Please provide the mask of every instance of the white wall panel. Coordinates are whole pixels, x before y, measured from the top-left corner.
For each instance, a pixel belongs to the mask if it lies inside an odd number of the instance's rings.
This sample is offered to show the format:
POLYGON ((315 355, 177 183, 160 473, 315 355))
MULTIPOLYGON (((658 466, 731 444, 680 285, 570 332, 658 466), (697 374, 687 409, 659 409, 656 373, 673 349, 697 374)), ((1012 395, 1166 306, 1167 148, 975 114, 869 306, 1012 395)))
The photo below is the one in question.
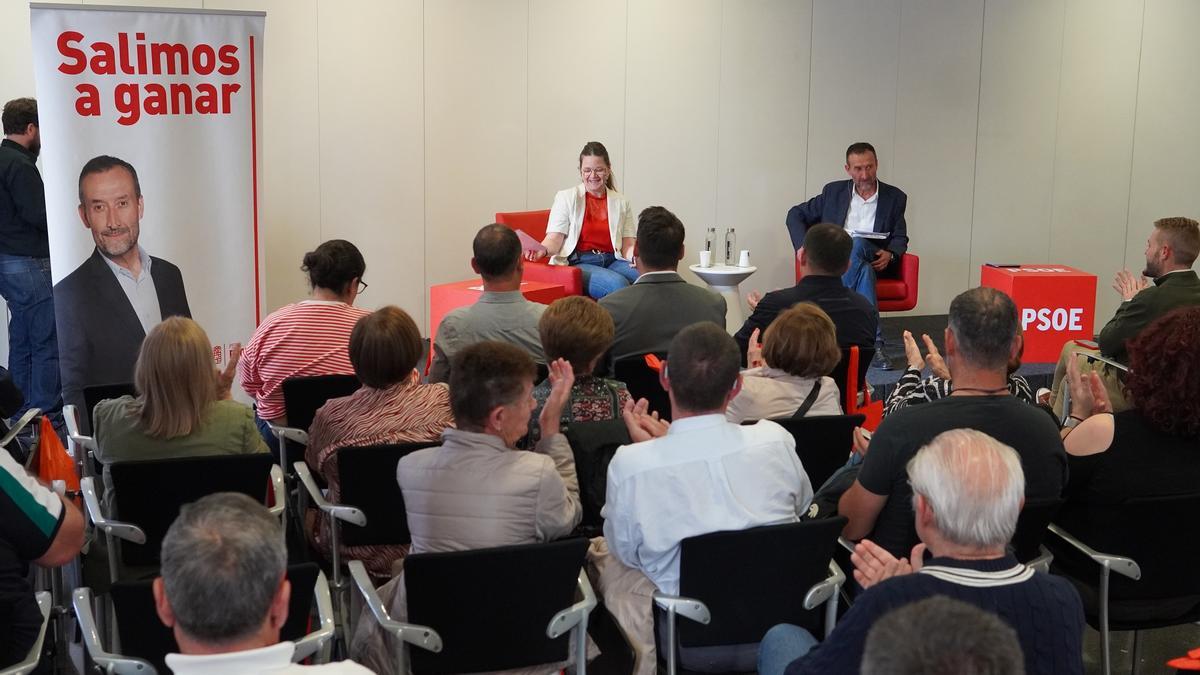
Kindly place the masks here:
POLYGON ((372 0, 357 3, 354 11, 348 13, 340 3, 322 2, 318 7, 319 44, 337 47, 322 51, 319 67, 321 239, 346 238, 361 249, 368 265, 364 278, 371 286, 358 303, 370 309, 393 303, 407 310, 421 326, 426 316, 425 268, 424 179, 422 75, 422 10, 420 0, 372 0))
POLYGON ((318 58, 317 5, 316 0, 207 0, 205 8, 267 11, 264 59, 262 130, 263 171, 260 177, 260 255, 263 259, 264 316, 282 305, 302 299, 308 292, 306 279, 299 270, 303 254, 319 244, 321 223, 317 81, 318 58))
MULTIPOLYGON (((716 223, 717 149, 722 11, 719 0, 690 1, 666 0, 657 2, 633 2, 629 7, 626 119, 624 191, 630 196, 635 214, 652 205, 662 205, 677 215, 687 228, 687 250, 694 251, 702 244, 704 231, 709 226, 725 227, 725 223, 716 223)), ((695 283, 700 283, 685 268, 683 273, 695 283)))
POLYGON ((894 161, 889 177, 908 195, 906 217, 910 239, 910 250, 921 257, 919 304, 913 314, 943 313, 954 296, 966 287, 969 276, 969 258, 974 187, 975 148, 984 1, 978 0, 948 3, 937 0, 905 0, 901 10, 894 161))
POLYGON ((579 182, 578 153, 587 141, 600 141, 609 150, 618 188, 624 190, 624 153, 626 49, 626 2, 611 2, 600 12, 592 5, 551 0, 531 0, 529 10, 528 73, 528 178, 526 196, 515 194, 504 204, 498 204, 495 210, 549 209, 555 192, 579 182))
POLYGON ((813 5, 811 75, 809 105, 807 196, 817 195, 826 182, 848 178, 844 172, 846 146, 857 141, 868 141, 876 148, 880 165, 879 178, 885 182, 894 182, 891 173, 894 163, 900 12, 900 2, 881 3, 868 0, 819 0, 813 5))
POLYGON ((1143 3, 1124 0, 1068 0, 1066 11, 1054 176, 1054 185, 1048 261, 1077 267, 1098 275, 1096 313, 1098 330, 1119 305, 1120 299, 1107 282, 1123 264, 1124 251, 1117 243, 1126 239, 1130 168, 1134 131, 1134 118, 1138 84, 1138 67, 1143 3))
MULTIPOLYGON (((716 160, 718 175, 716 224, 721 227, 736 226, 739 236, 739 249, 750 249, 753 264, 759 269, 743 288, 767 291, 794 284, 794 265, 789 253, 790 241, 783 222, 788 208, 807 197, 803 193, 807 152, 808 84, 812 11, 810 2, 790 0, 726 0, 723 4, 719 111, 716 160)), ((703 245, 703 227, 693 227, 687 263, 698 262, 697 251, 703 245)))
POLYGON ((1145 10, 1132 165, 1129 222, 1126 244, 1125 265, 1135 272, 1143 267, 1146 241, 1155 219, 1171 216, 1200 217, 1200 164, 1196 159, 1200 152, 1200 130, 1196 113, 1200 106, 1200 76, 1196 73, 1200 59, 1200 43, 1195 38, 1195 28, 1200 25, 1200 4, 1189 0, 1149 0, 1145 10))
MULTIPOLYGON (((527 181, 527 3, 523 0, 441 0, 424 4, 425 194, 426 245, 423 258, 428 261, 425 283, 429 285, 470 278, 471 241, 479 228, 493 221, 495 212, 524 199, 527 181)), ((406 253, 397 264, 419 264, 414 255, 406 253)))
POLYGON ((1064 0, 994 0, 985 6, 975 183, 975 195, 970 262, 971 285, 978 284, 980 264, 988 262, 1047 262, 1049 240, 1064 12, 1064 0))

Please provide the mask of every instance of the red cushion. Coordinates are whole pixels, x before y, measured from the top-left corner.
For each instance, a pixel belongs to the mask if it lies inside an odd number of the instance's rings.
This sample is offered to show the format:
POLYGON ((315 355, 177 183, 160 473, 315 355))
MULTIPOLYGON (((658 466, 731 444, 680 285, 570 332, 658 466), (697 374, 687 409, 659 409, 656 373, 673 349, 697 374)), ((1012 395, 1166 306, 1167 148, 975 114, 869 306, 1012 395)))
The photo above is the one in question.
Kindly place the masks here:
POLYGON ((876 293, 879 300, 902 300, 906 298, 908 294, 908 285, 905 281, 898 279, 877 279, 876 284, 876 293))
MULTIPOLYGON (((567 266, 549 266, 549 257, 535 263, 526 261, 523 278, 529 281, 562 284, 565 295, 583 295, 582 273, 578 268, 567 266)), ((503 224, 515 230, 519 229, 539 241, 545 238, 550 210, 544 210, 517 212, 496 212, 495 223, 503 224)))

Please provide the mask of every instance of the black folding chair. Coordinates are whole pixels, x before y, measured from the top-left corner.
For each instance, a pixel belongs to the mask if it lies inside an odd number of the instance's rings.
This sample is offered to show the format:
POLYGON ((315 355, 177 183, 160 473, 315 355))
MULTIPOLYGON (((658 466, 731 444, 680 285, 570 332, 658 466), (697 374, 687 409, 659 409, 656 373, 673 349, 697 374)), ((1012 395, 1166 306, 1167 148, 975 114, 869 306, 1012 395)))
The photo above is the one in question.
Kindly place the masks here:
MULTIPOLYGON (((658 413, 661 419, 671 420, 671 409, 669 396, 660 384, 658 371, 651 369, 645 362, 645 355, 637 355, 616 360, 614 364, 614 379, 625 383, 634 400, 645 398, 649 403, 650 410, 658 413)), ((667 353, 656 354, 661 359, 666 360, 667 353)))
POLYGON ((672 596, 658 591, 654 593, 655 633, 659 664, 669 674, 701 672, 754 672, 760 638, 773 626, 782 622, 802 625, 821 635, 821 614, 815 610, 824 602, 824 635, 830 634, 836 621, 838 592, 846 577, 832 560, 838 537, 847 520, 844 516, 819 520, 712 533, 684 539, 681 544, 679 594, 672 596), (692 620, 677 624, 677 614, 692 620))
POLYGON ((308 431, 317 411, 330 399, 348 396, 360 388, 361 384, 355 375, 325 375, 306 377, 295 377, 284 380, 282 388, 287 426, 268 424, 279 442, 279 459, 289 481, 293 476, 292 466, 288 459, 303 458, 308 441, 308 431))
POLYGON ((404 501, 397 479, 397 464, 402 457, 420 449, 436 446, 437 441, 382 445, 349 447, 336 450, 340 491, 340 503, 328 502, 317 486, 306 462, 296 461, 294 468, 303 487, 301 514, 307 509, 305 495, 330 521, 331 569, 339 614, 347 607, 341 594, 344 587, 342 572, 341 546, 409 544, 411 540, 404 501))
POLYGON ((82 393, 86 409, 85 416, 87 423, 87 428, 82 430, 86 435, 94 430, 94 409, 97 403, 103 400, 119 398, 126 395, 136 396, 135 386, 129 382, 83 386, 82 393))
POLYGON ((1200 539, 1187 533, 1200 514, 1199 494, 1131 499, 1121 503, 1088 505, 1085 519, 1093 525, 1081 539, 1052 523, 1048 530, 1056 536, 1047 538, 1046 543, 1055 556, 1051 571, 1069 579, 1080 594, 1088 623, 1101 634, 1102 670, 1105 675, 1111 673, 1110 630, 1134 631, 1132 662, 1134 669, 1139 660, 1141 630, 1180 625, 1200 621, 1200 567, 1195 563, 1200 557, 1200 539))
POLYGON ((1027 499, 1020 513, 1014 534, 1009 547, 1019 561, 1043 572, 1049 572, 1054 557, 1044 545, 1049 526, 1065 501, 1061 498, 1027 499))
POLYGON ((814 490, 818 489, 839 469, 846 464, 852 449, 852 434, 854 427, 864 424, 865 416, 861 414, 792 418, 778 418, 771 420, 783 426, 794 438, 797 454, 814 490))
POLYGON ((274 498, 273 514, 284 517, 282 472, 268 453, 247 455, 224 455, 112 463, 109 468, 113 486, 112 513, 105 512, 97 496, 93 477, 82 478, 81 487, 88 516, 98 531, 104 532, 107 537, 110 580, 120 580, 122 568, 158 567, 162 539, 183 505, 217 492, 239 492, 262 502, 270 490, 274 498), (120 540, 119 553, 116 539, 120 540))
POLYGON ((603 523, 601 512, 606 500, 607 476, 608 467, 618 447, 631 443, 627 427, 621 419, 604 421, 575 423, 566 428, 564 433, 573 451, 583 513, 579 530, 587 536, 596 536, 602 533, 603 523))
POLYGON ((407 599, 407 623, 392 621, 360 561, 350 562, 350 571, 374 618, 396 642, 396 672, 423 673, 469 673, 557 663, 571 658, 567 634, 573 631, 575 672, 586 675, 586 639, 588 615, 597 603, 583 568, 589 540, 576 538, 554 542, 445 553, 414 554, 406 558, 404 576, 407 599), (409 654, 408 644, 420 647, 409 654), (583 599, 575 602, 577 591, 583 599))
MULTIPOLYGON (((85 587, 77 589, 73 596, 73 604, 83 636, 83 643, 91 659, 106 672, 151 674, 170 672, 165 663, 166 654, 179 652, 172 630, 162 624, 157 614, 152 591, 152 579, 116 582, 110 590, 120 642, 120 655, 107 651, 100 638, 92 608, 92 590, 85 587)), ((291 586, 288 617, 280 632, 281 641, 294 641, 293 663, 311 657, 321 663, 329 661, 328 645, 334 633, 334 620, 328 585, 319 567, 311 562, 289 566, 287 573, 291 586), (316 628, 310 633, 308 629, 314 605, 317 611, 316 628)))

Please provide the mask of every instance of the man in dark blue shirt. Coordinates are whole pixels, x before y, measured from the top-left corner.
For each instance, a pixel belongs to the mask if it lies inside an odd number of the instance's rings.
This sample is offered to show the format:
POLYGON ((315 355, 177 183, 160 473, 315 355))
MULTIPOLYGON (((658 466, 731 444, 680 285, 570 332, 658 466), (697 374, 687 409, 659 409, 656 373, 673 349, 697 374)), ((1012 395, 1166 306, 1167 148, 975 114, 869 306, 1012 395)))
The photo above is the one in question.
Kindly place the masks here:
POLYGON ((784 624, 770 629, 760 645, 758 672, 762 675, 802 675, 806 673, 858 673, 867 635, 874 622, 891 610, 940 594, 970 604, 999 616, 1014 629, 1025 655, 1026 673, 1081 674, 1084 618, 1080 597, 1067 580, 1030 569, 1005 551, 1011 540, 1023 502, 1025 478, 1017 452, 984 433, 968 429, 955 429, 938 435, 909 461, 907 471, 914 495, 915 524, 922 543, 913 548, 910 558, 897 558, 867 539, 859 543, 852 556, 855 580, 866 589, 823 644, 802 628, 784 624), (926 549, 933 557, 925 559, 926 549))
POLYGON ((15 383, 25 396, 27 406, 50 412, 60 407, 60 380, 57 339, 50 264, 44 186, 35 163, 41 147, 36 100, 21 97, 5 104, 1 117, 5 137, 0 143, 0 295, 5 299, 12 314, 9 324, 9 367, 15 383))

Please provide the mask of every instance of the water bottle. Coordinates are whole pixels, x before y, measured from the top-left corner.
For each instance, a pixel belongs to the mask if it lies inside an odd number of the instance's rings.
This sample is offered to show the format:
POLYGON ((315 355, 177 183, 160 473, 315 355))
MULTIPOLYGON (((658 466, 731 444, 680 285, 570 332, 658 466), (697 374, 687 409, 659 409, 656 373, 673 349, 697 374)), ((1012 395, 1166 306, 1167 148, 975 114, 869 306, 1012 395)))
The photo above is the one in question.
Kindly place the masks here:
POLYGON ((725 235, 725 252, 724 259, 725 265, 731 266, 736 264, 737 260, 737 249, 735 228, 727 228, 725 235))
POLYGON ((704 246, 704 251, 713 251, 716 244, 716 227, 709 227, 706 231, 704 246))

